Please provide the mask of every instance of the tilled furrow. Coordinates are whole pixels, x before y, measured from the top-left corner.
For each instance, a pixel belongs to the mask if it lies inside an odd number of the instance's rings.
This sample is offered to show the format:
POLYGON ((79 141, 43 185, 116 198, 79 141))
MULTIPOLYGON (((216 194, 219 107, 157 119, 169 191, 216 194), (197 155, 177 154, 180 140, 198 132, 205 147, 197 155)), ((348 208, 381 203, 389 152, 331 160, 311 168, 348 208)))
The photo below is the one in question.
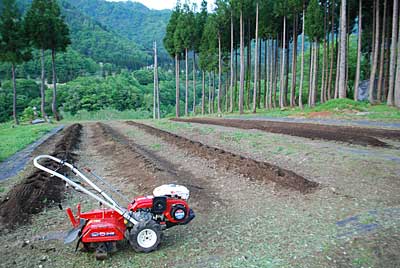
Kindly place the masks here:
MULTIPOLYGON (((13 228, 19 224, 25 223, 29 221, 31 215, 38 213, 45 207, 54 203, 59 203, 63 199, 65 186, 62 180, 52 176, 44 171, 36 170, 21 182, 13 187, 1 202, 0 207, 0 222, 9 228, 13 228)), ((73 124, 62 132, 63 137, 58 141, 52 154, 51 155, 70 163, 74 163, 77 159, 77 155, 71 152, 77 147, 80 142, 80 138, 82 127, 80 124, 73 124)), ((51 169, 55 170, 60 166, 52 160, 42 160, 42 165, 51 169)), ((67 169, 62 168, 57 171, 63 173, 67 172, 67 169)))
POLYGON ((203 144, 172 133, 143 124, 131 121, 128 121, 127 124, 137 127, 152 135, 159 137, 172 144, 195 155, 202 157, 208 160, 216 161, 219 166, 223 168, 235 170, 244 176, 264 181, 274 182, 283 187, 296 190, 304 193, 308 193, 316 189, 319 184, 309 180, 293 172, 265 162, 262 162, 226 151, 222 149, 203 144))
POLYGON ((376 137, 385 139, 400 140, 400 131, 396 130, 375 129, 369 128, 354 127, 342 126, 326 125, 307 123, 280 122, 272 121, 250 120, 228 119, 196 118, 190 119, 172 119, 173 121, 182 122, 217 125, 227 127, 231 127, 243 129, 255 129, 267 132, 313 139, 335 141, 364 146, 385 147, 390 147, 387 143, 376 138, 376 137))

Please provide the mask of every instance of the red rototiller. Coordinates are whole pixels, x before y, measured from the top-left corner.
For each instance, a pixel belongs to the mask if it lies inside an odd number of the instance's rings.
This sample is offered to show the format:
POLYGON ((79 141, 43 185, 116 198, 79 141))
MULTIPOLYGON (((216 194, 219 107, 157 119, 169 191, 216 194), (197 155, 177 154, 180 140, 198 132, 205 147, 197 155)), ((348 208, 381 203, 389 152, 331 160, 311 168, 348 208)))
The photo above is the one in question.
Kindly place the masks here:
POLYGON ((178 225, 188 224, 195 216, 193 210, 189 208, 187 201, 189 197, 189 190, 183 186, 171 184, 158 187, 153 191, 153 195, 137 197, 130 201, 107 182, 89 169, 85 169, 91 176, 111 191, 128 202, 127 208, 119 205, 112 195, 99 188, 96 184, 74 166, 57 158, 47 155, 39 155, 34 160, 34 165, 38 168, 65 181, 70 186, 88 195, 109 208, 96 209, 88 212, 81 212, 81 205, 77 204, 77 212, 74 216, 70 207, 66 211, 73 226, 64 239, 65 244, 70 243, 78 239, 76 250, 81 242, 86 250, 95 250, 97 259, 105 259, 108 253, 116 251, 116 242, 127 239, 135 251, 148 253, 156 249, 159 245, 163 230, 178 225), (76 175, 77 180, 75 181, 61 174, 56 170, 52 170, 38 163, 42 158, 57 162, 61 167, 66 166, 76 175))

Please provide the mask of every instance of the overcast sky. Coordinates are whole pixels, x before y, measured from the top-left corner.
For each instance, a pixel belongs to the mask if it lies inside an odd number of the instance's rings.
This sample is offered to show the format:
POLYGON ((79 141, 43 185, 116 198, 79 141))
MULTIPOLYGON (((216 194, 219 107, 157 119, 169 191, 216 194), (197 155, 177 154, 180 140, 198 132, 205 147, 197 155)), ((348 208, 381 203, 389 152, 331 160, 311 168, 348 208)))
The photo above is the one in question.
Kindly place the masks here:
MULTIPOLYGON (((176 1, 177 0, 130 0, 134 2, 139 2, 143 4, 152 9, 159 9, 157 10, 164 9, 172 9, 175 7, 176 1)), ((191 2, 196 2, 198 6, 199 8, 202 0, 195 0, 191 2)), ((210 3, 214 2, 213 0, 209 0, 207 1, 209 4, 209 9, 211 9, 211 5, 210 3)), ((106 0, 109 1, 128 1, 126 0, 106 0)), ((181 4, 182 3, 185 1, 181 0, 181 4)))

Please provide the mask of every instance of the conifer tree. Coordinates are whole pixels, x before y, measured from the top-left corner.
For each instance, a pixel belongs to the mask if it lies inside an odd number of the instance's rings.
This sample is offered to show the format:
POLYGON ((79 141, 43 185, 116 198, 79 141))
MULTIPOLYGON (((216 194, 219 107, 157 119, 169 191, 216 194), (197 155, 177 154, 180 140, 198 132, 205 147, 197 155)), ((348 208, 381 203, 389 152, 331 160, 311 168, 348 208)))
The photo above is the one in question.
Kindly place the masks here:
POLYGON ((23 30, 23 21, 17 7, 15 0, 4 0, 0 14, 0 61, 11 63, 13 91, 13 116, 15 124, 19 124, 18 115, 17 117, 16 100, 17 92, 15 66, 31 58, 31 52, 28 41, 23 30))

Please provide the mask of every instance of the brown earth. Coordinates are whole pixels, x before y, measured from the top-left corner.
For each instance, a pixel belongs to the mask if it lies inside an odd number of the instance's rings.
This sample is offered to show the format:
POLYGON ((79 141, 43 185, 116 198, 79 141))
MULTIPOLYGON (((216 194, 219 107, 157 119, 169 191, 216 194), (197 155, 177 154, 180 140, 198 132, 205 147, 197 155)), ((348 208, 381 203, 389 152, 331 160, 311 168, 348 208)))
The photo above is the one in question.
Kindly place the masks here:
MULTIPOLYGON (((14 186, 0 203, 0 223, 9 228, 13 228, 20 224, 28 222, 32 214, 39 213, 46 206, 56 203, 60 203, 63 197, 64 189, 64 184, 62 180, 58 179, 43 171, 36 170, 20 183, 14 186)), ((63 137, 56 143, 52 156, 74 163, 77 160, 72 151, 77 147, 80 141, 80 135, 82 127, 80 124, 73 124, 62 132, 63 137)), ((53 161, 48 160, 44 160, 42 165, 54 170, 60 166, 53 161)), ((63 173, 67 171, 62 167, 58 172, 63 173)))
POLYGON ((207 180, 195 175, 190 172, 181 169, 166 159, 158 156, 152 152, 136 143, 132 139, 127 137, 119 131, 109 125, 101 123, 92 126, 93 133, 96 133, 96 140, 95 145, 102 154, 112 156, 113 162, 116 166, 112 169, 117 171, 117 176, 131 179, 127 183, 134 184, 140 193, 151 193, 154 188, 162 184, 173 183, 184 185, 188 187, 193 198, 199 202, 201 208, 207 208, 208 200, 210 200, 210 195, 214 195, 213 191, 209 189, 207 180))
POLYGON ((282 122, 258 120, 223 119, 201 118, 194 118, 190 119, 170 119, 179 122, 195 123, 217 125, 228 127, 232 127, 244 129, 256 129, 268 132, 288 135, 314 139, 327 140, 336 141, 365 146, 386 147, 390 147, 387 143, 376 138, 380 138, 394 140, 400 140, 400 130, 392 130, 372 128, 366 128, 346 126, 327 125, 307 123, 302 123, 282 122))
POLYGON ((227 169, 232 169, 247 177, 248 177, 268 182, 274 182, 283 187, 296 190, 305 193, 311 192, 318 187, 318 183, 310 181, 303 177, 293 172, 265 162, 256 161, 256 160, 228 152, 224 150, 206 145, 199 142, 190 140, 186 138, 143 124, 131 121, 127 121, 127 125, 132 125, 144 130, 148 133, 155 136, 160 137, 170 143, 193 154, 204 158, 208 160, 215 160, 219 166, 227 169))

